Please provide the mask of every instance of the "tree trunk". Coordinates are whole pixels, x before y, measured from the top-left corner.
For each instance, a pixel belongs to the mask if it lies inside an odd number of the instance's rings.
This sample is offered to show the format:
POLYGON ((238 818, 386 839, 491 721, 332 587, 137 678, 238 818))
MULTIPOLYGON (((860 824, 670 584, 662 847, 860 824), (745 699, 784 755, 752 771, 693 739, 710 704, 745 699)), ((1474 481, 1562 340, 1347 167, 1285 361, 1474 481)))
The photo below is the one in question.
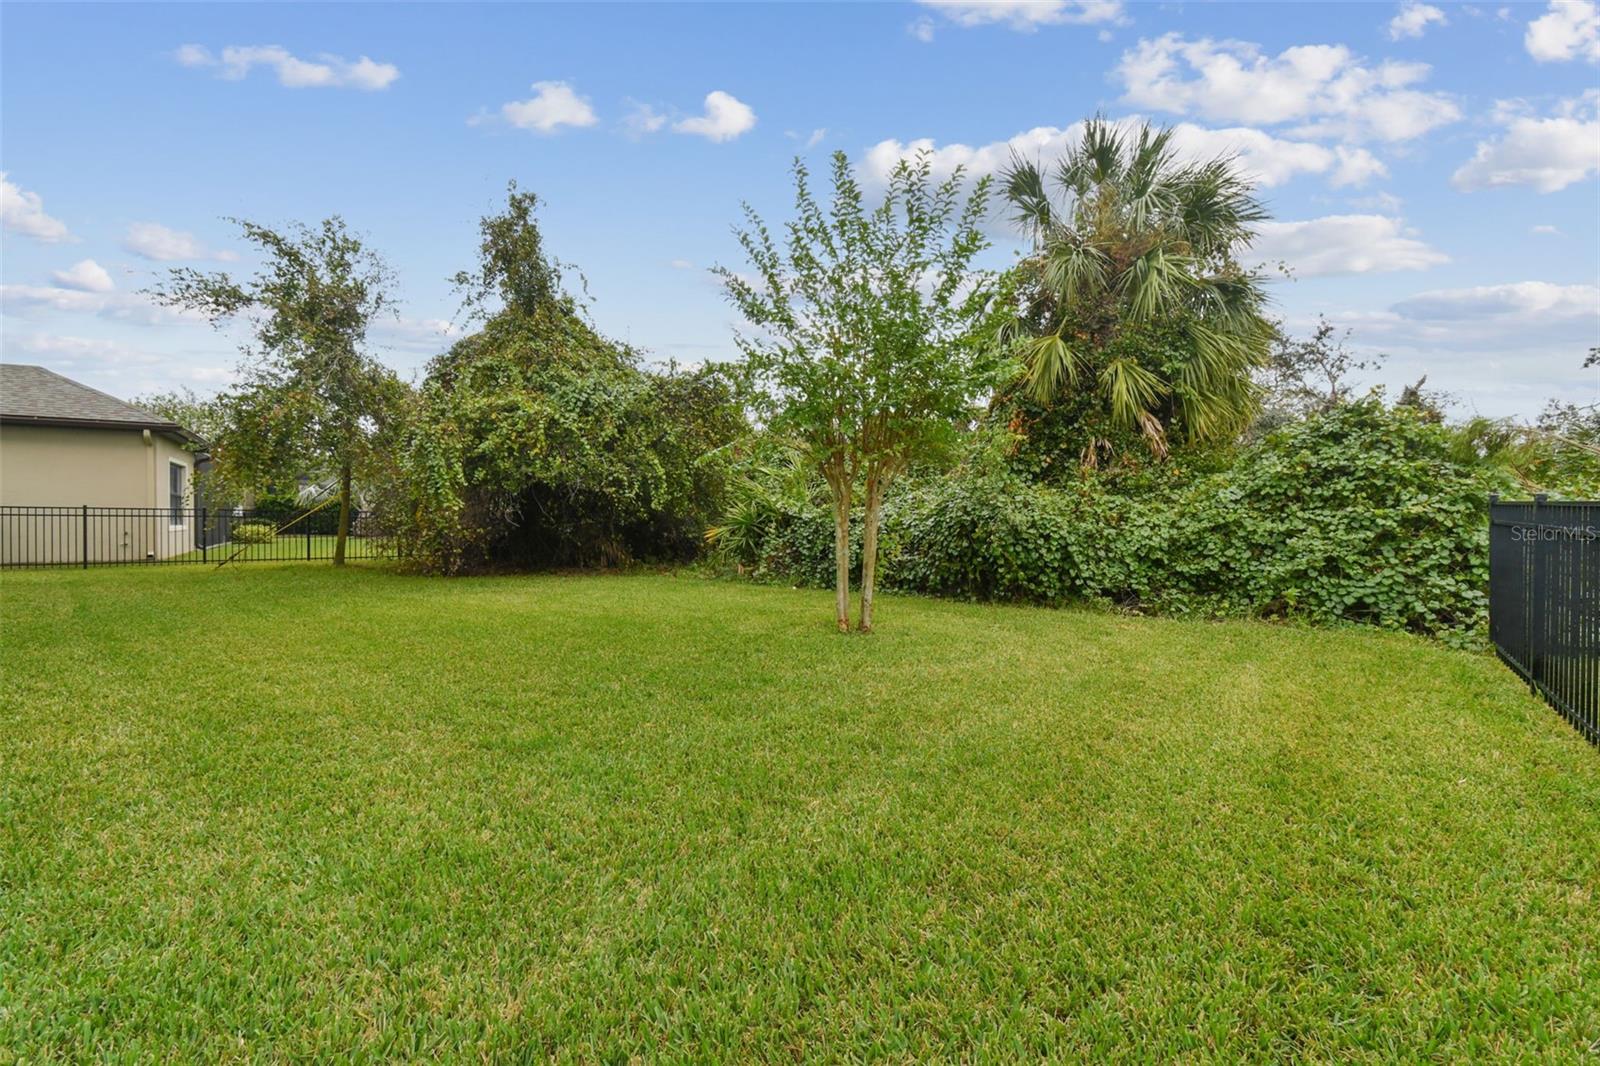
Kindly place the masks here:
POLYGON ((849 486, 834 488, 836 578, 836 621, 839 632, 846 633, 850 631, 850 548, 849 539, 850 495, 849 486))
POLYGON ((868 475, 866 490, 866 503, 863 546, 863 569, 859 623, 859 631, 871 633, 873 625, 872 616, 878 546, 878 535, 882 502, 886 485, 884 475, 874 471, 868 475))
POLYGON ((339 515, 336 540, 334 551, 333 565, 338 567, 345 565, 346 544, 350 527, 351 511, 351 489, 352 475, 350 466, 347 462, 340 470, 339 501, 339 515))

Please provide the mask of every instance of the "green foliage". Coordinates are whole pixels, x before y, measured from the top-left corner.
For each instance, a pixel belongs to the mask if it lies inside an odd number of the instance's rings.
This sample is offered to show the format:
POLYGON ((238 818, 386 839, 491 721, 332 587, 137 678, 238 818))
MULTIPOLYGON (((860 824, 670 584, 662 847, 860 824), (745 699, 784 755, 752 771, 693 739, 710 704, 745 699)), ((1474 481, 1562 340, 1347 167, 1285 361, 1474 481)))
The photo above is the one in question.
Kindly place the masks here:
MULTIPOLYGON (((236 219, 245 240, 259 248, 263 264, 249 280, 186 268, 170 270, 166 285, 152 292, 157 302, 198 311, 218 325, 244 315, 256 341, 246 352, 242 382, 222 398, 221 433, 212 446, 213 478, 223 498, 236 498, 274 483, 288 483, 307 471, 334 471, 341 483, 341 512, 349 516, 352 483, 383 484, 392 479, 391 461, 409 395, 404 384, 364 348, 370 322, 393 309, 392 275, 385 262, 335 216, 314 227, 298 225, 282 231, 236 219)), ((343 563, 344 540, 341 536, 333 558, 336 565, 343 563)))
POLYGON ((536 217, 539 200, 532 191, 520 191, 513 180, 507 186, 507 207, 503 212, 480 219, 480 263, 475 271, 459 271, 451 279, 467 311, 475 318, 489 318, 491 302, 498 297, 502 307, 528 316, 545 307, 574 313, 577 304, 562 288, 562 270, 567 266, 546 253, 536 217))
POLYGON ((132 405, 151 412, 178 424, 200 438, 203 443, 198 448, 203 451, 224 435, 227 427, 227 406, 223 398, 201 396, 186 386, 173 390, 147 394, 133 398, 132 405))
POLYGON ((1501 472, 1523 495, 1542 493, 1565 499, 1600 499, 1600 406, 1551 402, 1533 426, 1506 419, 1473 418, 1451 429, 1452 454, 1458 461, 1480 463, 1501 472))
POLYGON ((754 279, 718 267, 731 300, 757 332, 738 337, 766 424, 796 442, 815 466, 842 452, 858 471, 887 457, 900 463, 954 419, 963 417, 987 380, 988 355, 971 334, 988 307, 989 294, 969 264, 987 242, 979 229, 988 184, 982 182, 960 203, 961 173, 935 185, 928 158, 896 165, 882 203, 869 211, 845 153, 836 151, 832 160, 832 197, 826 209, 812 196, 806 165, 795 160, 796 218, 788 224, 788 242, 781 249, 762 220, 746 207, 748 229, 737 234, 755 273, 754 279))
POLYGON ((333 535, 337 533, 340 509, 325 496, 309 500, 302 499, 296 491, 269 491, 255 497, 249 510, 251 520, 267 522, 280 527, 292 522, 291 532, 333 535))
MULTIPOLYGON (((836 538, 847 538, 852 499, 860 482, 865 500, 861 629, 870 629, 876 531, 883 502, 892 481, 949 437, 993 378, 995 356, 979 330, 992 303, 988 278, 970 266, 987 242, 980 229, 988 188, 985 178, 961 201, 962 172, 936 183, 928 156, 897 163, 880 205, 869 209, 845 152, 835 152, 831 169, 832 193, 826 207, 811 193, 806 165, 795 160, 795 213, 782 246, 747 204, 748 228, 737 233, 754 275, 749 277, 718 267, 728 296, 754 330, 738 338, 760 413, 772 430, 793 444, 824 479, 835 506, 836 538)), ((842 554, 836 552, 836 613, 839 629, 848 629, 848 576, 842 554)))
POLYGON ((730 456, 730 475, 718 524, 705 531, 708 545, 721 557, 743 567, 755 566, 767 537, 787 520, 808 515, 828 491, 802 451, 765 432, 739 442, 746 454, 730 456))
POLYGON ((529 279, 554 278, 554 268, 518 263, 518 257, 541 254, 530 194, 515 194, 506 215, 485 220, 485 278, 499 280, 504 307, 431 364, 404 451, 406 499, 394 516, 403 554, 423 569, 446 573, 490 567, 609 566, 635 559, 686 559, 695 554, 724 486, 723 446, 748 430, 728 383, 716 369, 690 373, 646 371, 631 350, 600 337, 565 296, 543 290, 529 279))
POLYGON ((1186 165, 1177 160, 1170 131, 1144 125, 1131 132, 1096 118, 1050 176, 1020 157, 1005 172, 1003 190, 1016 222, 1034 241, 1034 251, 1014 270, 1012 315, 997 337, 1019 351, 1024 373, 998 400, 1002 421, 1016 421, 1019 406, 1067 404, 1079 463, 1096 468, 1104 457, 1138 449, 1162 459, 1174 444, 1230 440, 1248 425, 1258 402, 1250 371, 1264 360, 1273 329, 1261 313, 1265 300, 1260 278, 1240 268, 1238 259, 1267 213, 1233 159, 1186 165))
POLYGON ((276 533, 276 526, 269 522, 250 521, 235 523, 229 528, 228 535, 231 542, 239 544, 266 544, 274 541, 276 533))
MULTIPOLYGON (((1287 426, 1241 454, 1235 463, 1218 471, 1123 482, 1087 478, 1055 487, 1030 481, 985 455, 915 487, 886 512, 885 583, 896 588, 959 597, 1054 602, 1075 598, 1102 598, 1124 606, 1163 612, 1296 618, 1316 622, 1356 622, 1433 634, 1476 629, 1484 620, 1487 555, 1486 494, 1508 482, 1483 464, 1456 461, 1450 433, 1408 408, 1387 408, 1374 397, 1287 426)), ((778 523, 763 545, 764 570, 815 582, 827 535, 825 516, 814 512, 778 523)))

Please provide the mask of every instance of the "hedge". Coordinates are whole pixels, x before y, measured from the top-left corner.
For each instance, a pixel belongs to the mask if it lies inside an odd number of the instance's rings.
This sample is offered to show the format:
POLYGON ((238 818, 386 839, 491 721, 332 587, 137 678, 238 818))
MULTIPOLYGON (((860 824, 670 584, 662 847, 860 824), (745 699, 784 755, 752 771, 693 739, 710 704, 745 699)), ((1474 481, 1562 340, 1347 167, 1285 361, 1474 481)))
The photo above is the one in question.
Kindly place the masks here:
MULTIPOLYGON (((1002 470, 964 468, 944 477, 904 486, 886 507, 881 579, 887 588, 966 598, 1053 603, 1085 597, 1158 612, 1300 618, 1316 622, 1350 621, 1431 634, 1459 633, 1480 628, 1486 613, 1487 547, 1486 494, 1499 486, 1487 471, 1451 459, 1448 433, 1405 408, 1388 409, 1374 399, 1291 425, 1241 453, 1235 464, 1219 472, 1132 491, 1090 478, 1064 487, 1043 486, 1002 470)), ((832 581, 832 523, 821 509, 782 518, 762 543, 760 572, 824 586, 832 581)))

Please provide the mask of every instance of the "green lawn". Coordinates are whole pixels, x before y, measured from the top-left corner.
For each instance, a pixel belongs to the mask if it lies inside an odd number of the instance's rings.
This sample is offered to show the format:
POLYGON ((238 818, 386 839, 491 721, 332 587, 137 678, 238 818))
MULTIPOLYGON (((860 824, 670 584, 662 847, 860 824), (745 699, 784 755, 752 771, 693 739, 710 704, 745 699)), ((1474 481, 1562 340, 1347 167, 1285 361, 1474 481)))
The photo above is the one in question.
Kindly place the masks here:
POLYGON ((421 579, 385 569, 265 565, 12 573, 0 578, 0 1059, 356 1057, 670 1060, 1159 1058, 1395 1060, 1533 1057, 1586 1061, 1600 1034, 1600 755, 1491 658, 1385 634, 1143 619, 886 597, 874 637, 835 636, 828 594, 666 576, 421 579))

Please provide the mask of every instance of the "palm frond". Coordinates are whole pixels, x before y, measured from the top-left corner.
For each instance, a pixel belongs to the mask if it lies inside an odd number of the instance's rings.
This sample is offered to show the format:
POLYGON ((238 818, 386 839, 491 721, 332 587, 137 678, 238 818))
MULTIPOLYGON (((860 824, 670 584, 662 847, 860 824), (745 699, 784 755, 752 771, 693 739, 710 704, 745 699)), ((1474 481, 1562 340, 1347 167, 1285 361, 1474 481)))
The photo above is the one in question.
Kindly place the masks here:
POLYGON ((1091 244, 1068 240, 1054 242, 1044 258, 1043 275, 1045 286, 1062 302, 1070 302, 1105 289, 1110 262, 1105 253, 1091 244))
POLYGON ((1055 213, 1042 175, 1037 165, 1013 153, 1010 163, 1002 173, 1001 193, 1010 205, 1012 221, 1038 243, 1055 224, 1055 213))
POLYGON ((1141 415, 1151 413, 1158 403, 1169 391, 1160 377, 1131 358, 1112 359, 1101 371, 1099 383, 1101 394, 1108 403, 1114 421, 1123 428, 1134 428, 1139 424, 1141 415))
POLYGON ((1042 403, 1052 401, 1066 386, 1075 385, 1080 375, 1081 365, 1079 356, 1065 341, 1060 334, 1052 333, 1030 341, 1024 353, 1024 364, 1030 389, 1035 398, 1042 403))
POLYGON ((1133 261, 1118 280, 1118 290, 1125 300, 1130 318, 1136 321, 1150 321, 1160 316, 1176 312, 1181 306, 1185 296, 1195 283, 1190 273, 1192 263, 1187 257, 1170 253, 1163 247, 1158 245, 1133 261))

